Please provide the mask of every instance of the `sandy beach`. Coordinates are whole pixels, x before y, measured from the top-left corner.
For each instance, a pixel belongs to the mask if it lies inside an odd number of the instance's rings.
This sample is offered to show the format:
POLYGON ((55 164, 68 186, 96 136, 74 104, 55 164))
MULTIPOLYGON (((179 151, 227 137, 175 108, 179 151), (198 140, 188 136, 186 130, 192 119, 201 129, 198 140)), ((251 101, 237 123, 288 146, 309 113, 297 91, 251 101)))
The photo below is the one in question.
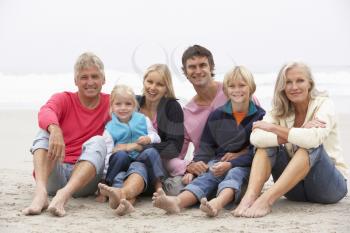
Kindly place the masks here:
MULTIPOLYGON (((106 203, 101 204, 94 201, 94 197, 75 199, 71 199, 66 206, 67 214, 64 218, 52 217, 47 211, 38 216, 24 216, 20 211, 30 204, 34 187, 34 181, 31 174, 32 170, 32 161, 29 149, 33 138, 38 128, 36 111, 30 110, 0 110, 0 143, 2 150, 0 158, 0 201, 0 232, 119 232, 238 232, 350 232, 350 199, 349 195, 337 204, 327 205, 291 202, 283 198, 276 203, 271 214, 263 218, 254 219, 236 218, 231 215, 229 210, 222 211, 216 219, 207 218, 196 206, 184 211, 180 214, 175 216, 166 215, 162 210, 152 207, 151 197, 141 197, 136 204, 136 211, 126 216, 120 217, 116 216, 106 203)), ((344 151, 349 151, 350 128, 349 115, 345 114, 339 116, 339 126, 341 133, 341 139, 344 151)), ((349 157, 345 157, 349 165, 349 157)))

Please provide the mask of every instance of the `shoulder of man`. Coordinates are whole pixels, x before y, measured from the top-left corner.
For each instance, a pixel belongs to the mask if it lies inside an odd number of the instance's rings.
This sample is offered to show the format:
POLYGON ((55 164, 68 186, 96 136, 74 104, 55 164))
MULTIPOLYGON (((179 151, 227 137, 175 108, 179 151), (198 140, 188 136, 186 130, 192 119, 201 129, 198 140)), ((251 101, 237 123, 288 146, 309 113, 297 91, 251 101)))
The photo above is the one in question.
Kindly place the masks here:
POLYGON ((66 103, 74 101, 77 97, 77 93, 75 92, 63 91, 65 92, 60 92, 52 94, 52 96, 50 98, 43 107, 47 106, 49 104, 57 104, 61 105, 61 106, 66 104, 66 103))

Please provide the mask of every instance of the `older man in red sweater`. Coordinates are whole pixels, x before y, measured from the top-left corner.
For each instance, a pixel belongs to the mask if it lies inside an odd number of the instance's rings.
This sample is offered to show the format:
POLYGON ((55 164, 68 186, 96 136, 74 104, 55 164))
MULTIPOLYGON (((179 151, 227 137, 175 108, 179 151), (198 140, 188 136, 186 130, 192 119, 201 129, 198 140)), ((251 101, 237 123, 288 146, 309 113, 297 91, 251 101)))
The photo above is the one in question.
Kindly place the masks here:
POLYGON ((78 90, 77 92, 65 92, 54 94, 40 110, 38 117, 39 125, 41 129, 34 141, 31 150, 33 154, 33 158, 36 186, 34 196, 32 202, 29 207, 23 210, 24 215, 37 215, 47 208, 55 216, 65 216, 65 211, 64 206, 72 196, 77 197, 91 195, 96 191, 98 183, 102 175, 106 151, 106 147, 102 136, 97 136, 103 133, 105 123, 109 120, 108 107, 109 109, 109 96, 100 92, 105 81, 104 68, 102 61, 95 55, 91 53, 84 53, 78 59, 75 65, 75 76, 74 80, 78 90), (49 205, 48 195, 54 195, 54 197, 49 205))

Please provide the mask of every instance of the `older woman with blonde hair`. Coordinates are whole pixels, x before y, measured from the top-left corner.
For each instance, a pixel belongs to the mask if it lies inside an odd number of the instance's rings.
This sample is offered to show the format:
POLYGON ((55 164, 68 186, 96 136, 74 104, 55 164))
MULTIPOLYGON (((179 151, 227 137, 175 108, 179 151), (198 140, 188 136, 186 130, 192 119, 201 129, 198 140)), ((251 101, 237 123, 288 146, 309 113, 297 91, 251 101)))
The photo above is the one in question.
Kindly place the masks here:
POLYGON ((344 161, 341 151, 339 139, 338 123, 336 119, 335 110, 333 105, 327 94, 317 91, 310 69, 304 63, 292 62, 283 66, 278 76, 275 86, 272 111, 265 116, 263 120, 254 123, 250 141, 257 148, 252 165, 248 187, 246 193, 238 207, 233 212, 234 216, 253 217, 261 217, 270 213, 273 205, 283 194, 288 200, 328 204, 340 201, 347 193, 347 176, 348 168, 344 161), (263 185, 272 174, 275 183, 266 191, 260 195, 263 185))

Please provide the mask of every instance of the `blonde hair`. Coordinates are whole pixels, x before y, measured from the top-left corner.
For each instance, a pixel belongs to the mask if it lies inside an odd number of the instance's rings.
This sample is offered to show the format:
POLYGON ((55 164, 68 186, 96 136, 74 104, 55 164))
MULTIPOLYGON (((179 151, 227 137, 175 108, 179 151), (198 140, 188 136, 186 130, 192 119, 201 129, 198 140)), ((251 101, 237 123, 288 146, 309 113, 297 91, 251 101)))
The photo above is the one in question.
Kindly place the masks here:
POLYGON ((224 78, 223 85, 223 90, 226 96, 228 97, 227 89, 231 82, 234 81, 241 80, 245 82, 249 88, 249 95, 250 99, 254 93, 256 89, 256 86, 252 73, 247 69, 243 66, 236 66, 228 72, 226 74, 224 78))
MULTIPOLYGON (((143 82, 151 72, 157 72, 161 77, 165 84, 166 90, 165 97, 172 98, 176 98, 175 96, 174 89, 173 87, 171 74, 169 69, 167 65, 163 64, 154 64, 147 68, 147 69, 143 77, 143 82)), ((143 88, 143 95, 145 90, 143 88)))
POLYGON ((136 97, 132 88, 126 85, 115 85, 110 95, 110 114, 112 114, 112 106, 115 101, 121 96, 125 98, 130 98, 132 101, 134 105, 134 110, 135 112, 138 108, 138 103, 136 97))
POLYGON ((287 97, 285 91, 286 83, 287 79, 287 75, 286 75, 288 71, 295 68, 299 68, 303 70, 310 85, 310 88, 308 93, 310 98, 313 99, 317 96, 327 96, 327 93, 318 91, 315 87, 315 83, 312 75, 311 70, 307 65, 301 62, 290 62, 284 65, 283 65, 279 72, 277 79, 275 84, 274 93, 272 104, 272 114, 276 117, 280 118, 284 118, 288 116, 295 111, 291 101, 287 97))
POLYGON ((89 52, 85 52, 79 56, 74 66, 74 74, 75 80, 76 80, 81 70, 84 69, 91 67, 96 67, 100 73, 104 80, 105 76, 104 69, 104 65, 100 58, 93 53, 89 52))

